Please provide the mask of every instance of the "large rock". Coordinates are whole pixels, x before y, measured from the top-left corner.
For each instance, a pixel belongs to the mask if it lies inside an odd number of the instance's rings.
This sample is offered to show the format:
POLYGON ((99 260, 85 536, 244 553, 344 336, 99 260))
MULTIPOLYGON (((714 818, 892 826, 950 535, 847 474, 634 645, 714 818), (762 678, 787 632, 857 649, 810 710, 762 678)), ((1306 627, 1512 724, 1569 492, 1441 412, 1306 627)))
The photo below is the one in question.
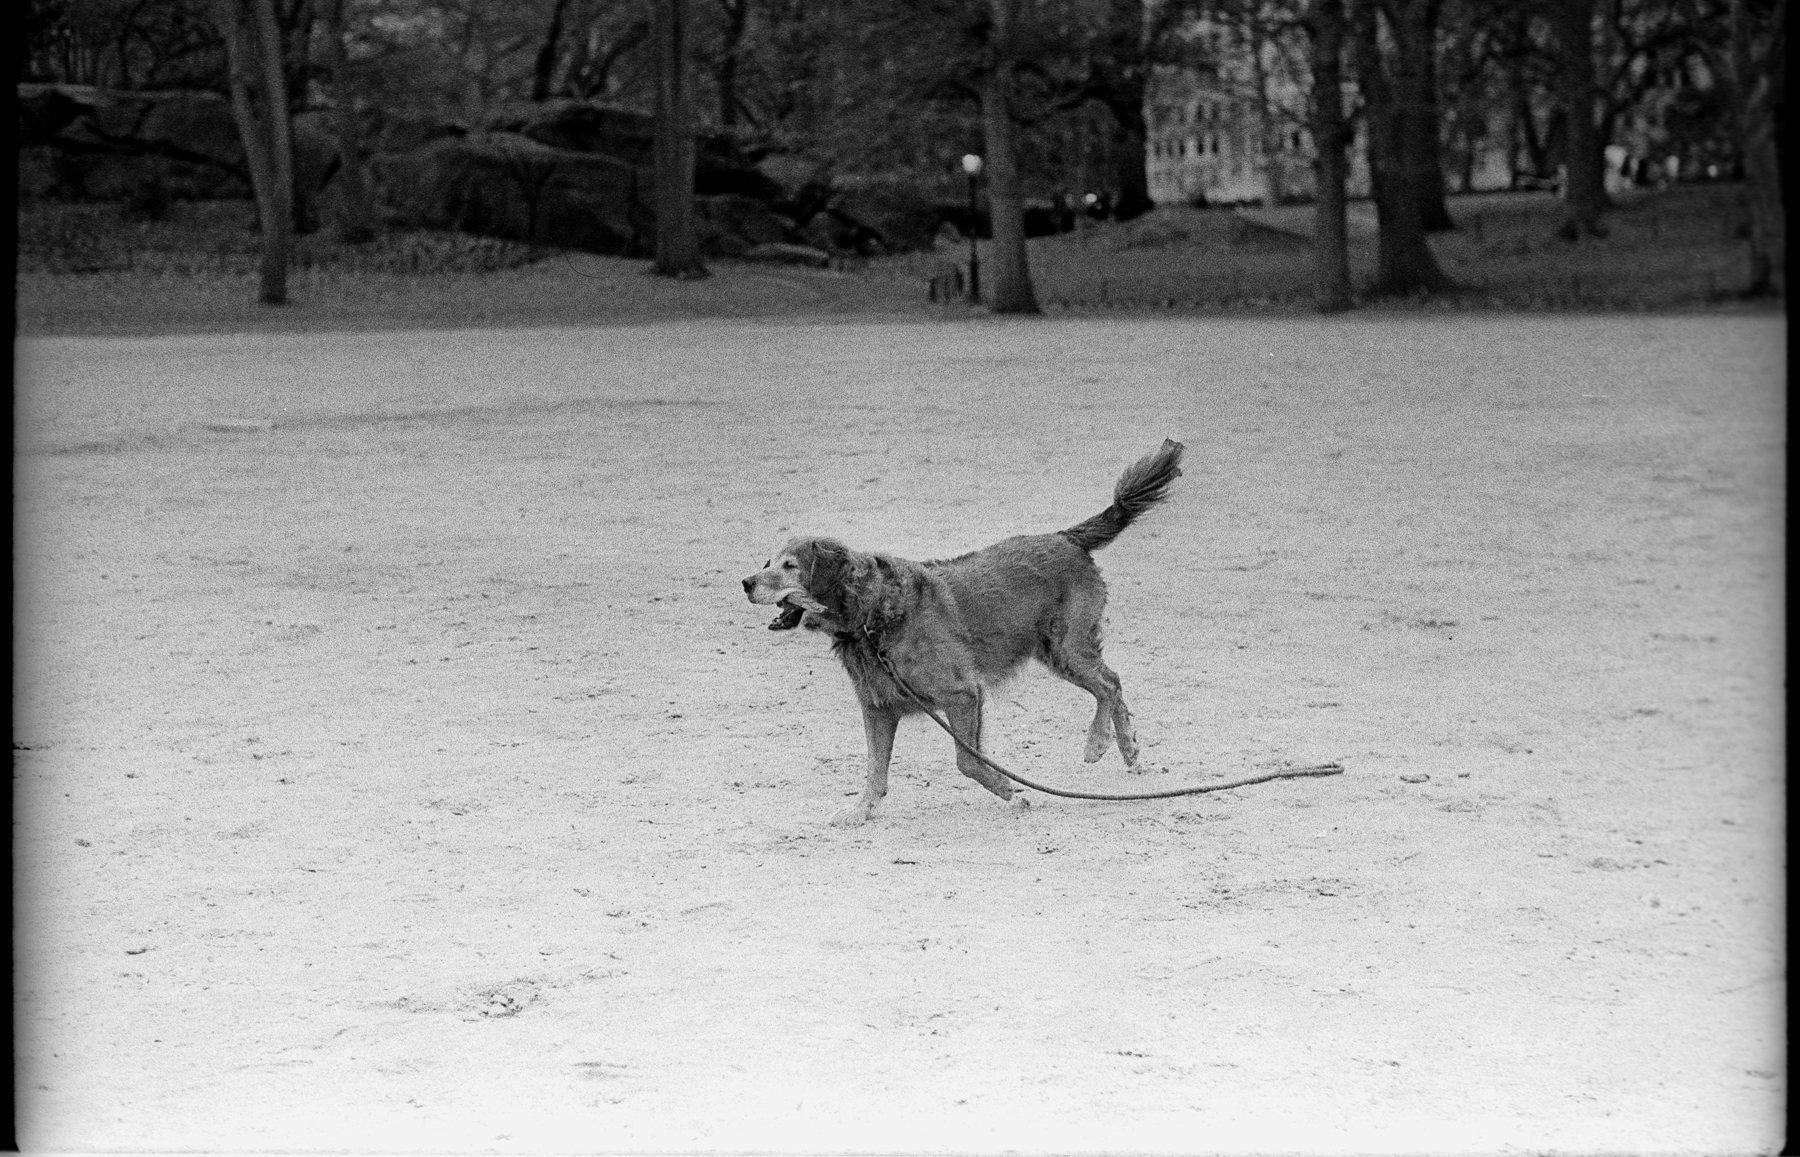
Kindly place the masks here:
POLYGON ((322 222, 320 198, 323 191, 342 167, 338 137, 329 114, 322 112, 305 112, 292 117, 291 124, 293 177, 296 221, 301 232, 315 231, 322 222))
POLYGON ((154 149, 172 151, 200 163, 237 169, 242 167, 244 154, 236 122, 227 99, 217 94, 206 92, 179 91, 156 95, 136 127, 134 137, 154 149))
POLYGON ((839 248, 850 249, 867 254, 907 252, 930 248, 940 221, 932 201, 918 187, 898 182, 866 182, 839 192, 830 203, 829 214, 840 227, 836 232, 839 248))
POLYGON ((850 227, 823 212, 815 215, 799 227, 796 231, 797 240, 806 245, 830 253, 859 253, 854 234, 850 227))
POLYGON ((756 165, 757 170, 777 191, 770 201, 777 211, 802 223, 808 222, 827 207, 834 194, 830 162, 802 154, 776 152, 765 155, 756 165))
POLYGON ((640 255, 646 251, 652 223, 647 200, 651 174, 615 158, 550 147, 520 134, 493 132, 437 140, 410 152, 373 158, 370 167, 395 224, 462 231, 606 254, 640 255))
POLYGON ((786 242, 793 236, 793 220, 777 215, 766 202, 737 193, 696 198, 696 218, 703 252, 710 256, 739 257, 754 247, 786 242))
POLYGON ((218 94, 186 91, 117 93, 81 85, 20 85, 16 91, 21 149, 32 151, 30 192, 69 199, 114 200, 139 198, 147 187, 154 186, 164 195, 195 199, 249 195, 242 148, 228 102, 218 94))
POLYGON ((741 257, 747 261, 781 264, 801 265, 822 268, 829 266, 832 257, 829 253, 808 245, 778 243, 770 243, 751 246, 741 257))
POLYGON ((394 111, 371 109, 365 112, 359 123, 362 149, 369 155, 407 152, 443 138, 459 138, 468 134, 469 127, 459 121, 410 110, 394 111))
MULTIPOLYGON (((515 133, 554 148, 609 156, 642 168, 654 164, 654 122, 651 116, 637 111, 595 102, 566 99, 535 103, 517 102, 504 105, 488 116, 485 127, 491 131, 515 133)), ((754 162, 755 150, 730 132, 714 131, 697 136, 695 187, 698 196, 741 195, 769 201, 780 195, 781 189, 758 171, 754 162)))
POLYGON ((654 127, 652 117, 636 111, 593 102, 568 99, 534 103, 520 102, 503 105, 487 118, 485 127, 490 131, 516 133, 555 149, 608 155, 632 165, 649 167, 653 160, 654 127))
MULTIPOLYGON (((377 195, 395 225, 443 228, 609 254, 644 255, 653 249, 653 119, 640 112, 587 101, 562 100, 503 106, 473 128, 431 115, 373 112, 364 120, 363 138, 377 195)), ((166 205, 169 198, 249 197, 248 173, 228 102, 216 93, 116 93, 76 86, 21 85, 18 91, 20 194, 166 205)), ((697 139, 695 194, 703 248, 711 256, 736 257, 758 247, 804 243, 821 252, 878 254, 928 248, 939 221, 927 197, 904 181, 863 181, 839 188, 827 163, 801 154, 779 152, 750 134, 716 129, 697 139)), ((307 112, 294 117, 296 218, 303 231, 329 219, 342 195, 335 187, 343 170, 334 124, 327 113, 307 112)))

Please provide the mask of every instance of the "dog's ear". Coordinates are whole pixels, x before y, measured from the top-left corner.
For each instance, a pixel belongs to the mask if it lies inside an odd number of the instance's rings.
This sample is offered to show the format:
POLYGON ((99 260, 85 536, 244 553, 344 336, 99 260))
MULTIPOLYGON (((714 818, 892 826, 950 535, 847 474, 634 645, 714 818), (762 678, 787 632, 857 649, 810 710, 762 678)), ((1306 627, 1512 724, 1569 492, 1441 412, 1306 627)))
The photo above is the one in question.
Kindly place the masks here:
POLYGON ((845 610, 846 593, 844 579, 850 563, 848 551, 842 544, 828 539, 816 539, 802 545, 795 553, 802 566, 802 585, 808 594, 835 615, 841 616, 845 610))

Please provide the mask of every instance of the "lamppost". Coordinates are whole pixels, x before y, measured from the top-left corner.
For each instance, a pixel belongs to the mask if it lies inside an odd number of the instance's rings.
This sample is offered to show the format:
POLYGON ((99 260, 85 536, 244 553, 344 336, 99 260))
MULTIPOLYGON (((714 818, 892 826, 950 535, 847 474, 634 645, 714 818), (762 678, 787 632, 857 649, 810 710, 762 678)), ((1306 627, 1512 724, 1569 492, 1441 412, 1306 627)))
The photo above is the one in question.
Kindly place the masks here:
POLYGON ((966 154, 962 159, 962 167, 968 178, 970 216, 969 220, 970 260, 970 300, 980 302, 979 260, 977 244, 978 224, 977 183, 983 164, 982 158, 975 154, 966 154))

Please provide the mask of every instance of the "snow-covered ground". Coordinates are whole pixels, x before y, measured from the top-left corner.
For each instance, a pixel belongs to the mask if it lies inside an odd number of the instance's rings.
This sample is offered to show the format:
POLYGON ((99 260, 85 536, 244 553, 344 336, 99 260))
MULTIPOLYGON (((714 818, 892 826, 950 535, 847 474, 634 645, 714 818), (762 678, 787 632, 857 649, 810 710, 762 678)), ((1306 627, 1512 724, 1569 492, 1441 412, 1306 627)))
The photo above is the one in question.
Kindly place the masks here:
POLYGON ((668 1150, 1769 1151, 1782 1138, 1784 325, 1774 317, 1387 317, 921 324, 689 322, 592 329, 23 340, 17 357, 15 781, 19 1115, 26 1149, 668 1150), (737 585, 787 533, 833 533, 860 547, 931 558, 1074 523, 1104 506, 1119 469, 1172 435, 1191 447, 1175 498, 1098 556, 1112 590, 1107 658, 1122 676, 1148 756, 1142 773, 1079 762, 1090 699, 1040 672, 990 698, 989 748, 1023 774, 1067 785, 1158 789, 1292 762, 1344 761, 1348 773, 1156 803, 1001 802, 955 773, 948 740, 917 718, 902 726, 892 793, 872 824, 842 831, 823 822, 860 785, 862 732, 848 684, 815 634, 771 634, 737 585))

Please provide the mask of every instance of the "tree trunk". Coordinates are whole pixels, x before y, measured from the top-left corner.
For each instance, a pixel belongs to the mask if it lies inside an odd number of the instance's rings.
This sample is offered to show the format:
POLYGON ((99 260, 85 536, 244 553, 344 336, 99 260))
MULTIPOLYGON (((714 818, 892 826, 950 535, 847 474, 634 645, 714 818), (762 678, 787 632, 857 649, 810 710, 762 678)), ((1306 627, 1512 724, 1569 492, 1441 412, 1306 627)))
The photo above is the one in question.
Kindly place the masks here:
POLYGON ((1518 188, 1519 167, 1516 161, 1517 148, 1523 147, 1526 157, 1525 168, 1533 178, 1544 178, 1548 167, 1548 148, 1538 127, 1537 120, 1530 103, 1530 93, 1521 66, 1515 70, 1513 92, 1513 138, 1511 143, 1514 159, 1512 170, 1512 188, 1518 188))
POLYGON ((1409 11, 1422 0, 1400 0, 1400 18, 1389 23, 1390 38, 1396 43, 1395 65, 1391 70, 1382 47, 1377 0, 1352 0, 1351 38, 1359 86, 1364 96, 1371 187, 1378 223, 1377 273, 1369 291, 1376 296, 1439 292, 1453 287, 1432 254, 1424 230, 1413 145, 1417 136, 1410 129, 1411 117, 1418 109, 1416 55, 1409 60, 1403 37, 1418 26, 1417 16, 1409 11))
POLYGON ((1146 25, 1146 0, 1108 0, 1103 57, 1106 63, 1092 79, 1100 82, 1089 91, 1100 98, 1114 118, 1109 141, 1113 166, 1111 185, 1113 219, 1127 222, 1156 207, 1149 194, 1146 158, 1148 134, 1144 108, 1146 84, 1149 71, 1146 25))
POLYGON ((1518 4, 1503 11, 1501 28, 1505 34, 1504 53, 1510 116, 1508 149, 1510 188, 1516 190, 1521 187, 1520 176, 1526 174, 1538 179, 1546 176, 1548 160, 1546 147, 1531 105, 1533 86, 1527 76, 1526 65, 1536 50, 1531 37, 1532 9, 1518 4), (1525 155, 1523 164, 1518 160, 1521 148, 1525 155))
POLYGON ((269 243, 265 240, 264 285, 270 285, 267 267, 273 265, 280 271, 274 297, 264 296, 265 303, 278 304, 286 301, 286 273, 296 226, 294 174, 291 112, 288 101, 287 69, 283 51, 283 42, 273 0, 249 0, 260 60, 263 102, 269 124, 268 144, 270 149, 273 200, 270 212, 280 214, 284 224, 277 237, 278 253, 269 252, 269 243))
POLYGON ((740 122, 739 112, 738 81, 740 58, 749 15, 749 0, 722 0, 726 21, 721 52, 716 70, 716 80, 718 91, 720 125, 735 126, 740 122))
POLYGON ((1524 127, 1521 123, 1519 107, 1523 99, 1520 93, 1520 82, 1515 69, 1509 65, 1506 73, 1507 81, 1507 121, 1506 158, 1509 190, 1520 189, 1522 135, 1524 127))
POLYGON ((716 80, 718 91, 720 125, 730 127, 737 125, 739 118, 738 114, 737 85, 738 63, 737 57, 734 51, 722 56, 716 71, 716 80))
POLYGON ((1263 56, 1265 42, 1260 21, 1252 20, 1250 24, 1249 41, 1253 83, 1257 104, 1256 128, 1264 188, 1263 199, 1265 207, 1274 208, 1283 200, 1280 136, 1276 126, 1267 68, 1263 56))
POLYGON ((324 47, 325 61, 330 74, 335 103, 334 118, 338 141, 342 195, 337 231, 341 240, 352 244, 370 241, 377 233, 378 219, 361 157, 360 134, 352 87, 349 82, 342 18, 344 0, 326 0, 324 47))
POLYGON ((706 276, 694 223, 694 185, 696 150, 692 113, 693 95, 686 39, 688 26, 686 0, 653 0, 657 76, 654 131, 656 244, 655 272, 668 277, 695 278, 706 276))
POLYGON ((1415 104, 1411 114, 1409 130, 1412 135, 1411 160, 1416 186, 1419 190, 1423 229, 1428 233, 1453 231, 1457 227, 1447 208, 1445 175, 1442 157, 1441 118, 1437 80, 1437 58, 1436 35, 1440 4, 1437 0, 1409 6, 1417 11, 1417 25, 1408 46, 1415 58, 1416 73, 1415 104))
POLYGON ((1730 12, 1732 95, 1744 165, 1749 216, 1749 278, 1746 293, 1751 296, 1779 295, 1785 293, 1785 215, 1775 105, 1783 91, 1785 44, 1785 0, 1777 0, 1764 28, 1754 28, 1748 0, 1732 0, 1730 12))
MULTIPOLYGON (((547 100, 551 94, 565 15, 569 0, 555 0, 545 38, 535 58, 531 96, 533 103, 547 100)), ((343 0, 334 0, 340 4, 343 0)))
POLYGON ((982 109, 988 155, 986 160, 992 245, 987 303, 995 313, 1040 314, 1032 285, 1027 256, 1022 197, 1016 158, 1016 129, 1011 110, 1010 92, 1014 66, 1013 26, 1018 0, 990 0, 993 21, 991 33, 989 65, 982 79, 982 109))
POLYGON ((1306 18, 1312 49, 1312 133, 1314 138, 1316 195, 1314 237, 1315 278, 1314 299, 1319 312, 1337 312, 1351 307, 1351 289, 1347 248, 1346 194, 1347 173, 1346 136, 1342 89, 1342 50, 1345 30, 1343 0, 1312 0, 1306 18))
POLYGON ((1116 167, 1114 177, 1116 192, 1112 211, 1115 221, 1129 221, 1148 212, 1156 206, 1149 194, 1146 164, 1147 129, 1143 109, 1142 90, 1139 86, 1134 99, 1109 104, 1114 116, 1114 126, 1111 140, 1116 167))
POLYGON ((286 278, 292 239, 292 154, 279 34, 271 0, 213 0, 213 15, 227 49, 228 83, 233 111, 243 145, 257 207, 262 239, 259 300, 267 304, 283 304, 287 299, 286 278))
POLYGON ((1606 235, 1599 216, 1609 206, 1604 187, 1604 153, 1594 120, 1595 87, 1592 42, 1593 0, 1563 0, 1551 5, 1558 55, 1558 93, 1564 121, 1563 148, 1563 185, 1564 217, 1557 234, 1569 241, 1606 235))

